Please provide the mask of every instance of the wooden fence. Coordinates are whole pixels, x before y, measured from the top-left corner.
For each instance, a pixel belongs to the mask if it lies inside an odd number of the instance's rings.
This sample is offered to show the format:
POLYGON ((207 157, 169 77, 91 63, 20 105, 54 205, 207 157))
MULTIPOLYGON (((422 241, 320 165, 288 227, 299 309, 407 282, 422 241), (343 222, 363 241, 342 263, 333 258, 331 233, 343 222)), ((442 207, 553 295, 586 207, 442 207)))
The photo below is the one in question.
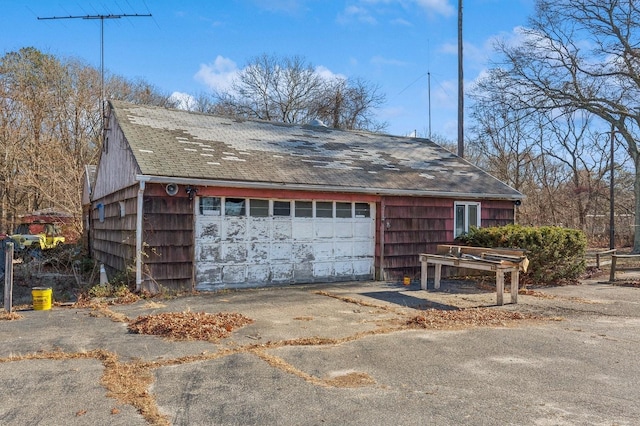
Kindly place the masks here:
POLYGON ((640 271, 640 255, 636 254, 622 255, 612 254, 611 259, 611 263, 610 276, 609 281, 612 282, 616 280, 616 272, 621 271, 640 271))
POLYGON ((600 268, 603 266, 610 265, 612 264, 612 258, 616 253, 618 249, 611 249, 606 251, 594 252, 590 252, 586 254, 587 267, 591 267, 600 268))

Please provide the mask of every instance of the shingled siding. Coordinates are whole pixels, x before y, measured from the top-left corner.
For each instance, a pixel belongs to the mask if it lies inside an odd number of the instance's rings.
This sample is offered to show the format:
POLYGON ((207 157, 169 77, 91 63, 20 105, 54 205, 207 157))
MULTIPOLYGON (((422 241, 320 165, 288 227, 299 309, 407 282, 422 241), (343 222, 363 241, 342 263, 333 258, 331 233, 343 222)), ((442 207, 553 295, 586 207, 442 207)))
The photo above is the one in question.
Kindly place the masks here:
POLYGON ((91 240, 93 257, 96 261, 105 265, 111 271, 125 271, 135 264, 136 233, 137 193, 139 187, 135 185, 115 192, 101 199, 93 201, 91 208, 92 231, 91 240), (124 216, 122 216, 121 202, 124 207, 124 216))
POLYGON ((194 233, 193 200, 190 200, 185 192, 181 191, 174 196, 167 196, 163 185, 149 185, 145 191, 143 206, 143 281, 143 287, 152 291, 157 291, 161 288, 166 288, 174 290, 193 290, 193 249, 194 233))
POLYGON ((486 201, 482 201, 481 218, 481 226, 486 227, 501 226, 514 223, 514 217, 515 207, 513 201, 503 200, 488 200, 486 201))
MULTIPOLYGON (((383 241, 383 253, 382 260, 384 268, 384 276, 378 279, 402 280, 403 275, 418 279, 420 274, 419 253, 435 252, 437 244, 441 244, 451 241, 453 233, 453 200, 417 197, 383 197, 378 208, 379 213, 376 241, 383 241)), ((381 244, 377 243, 377 265, 380 265, 380 250, 381 244)))
MULTIPOLYGON (((377 207, 378 214, 376 241, 383 241, 383 255, 381 259, 380 243, 376 247, 376 269, 379 273, 381 260, 384 268, 384 276, 377 275, 377 279, 401 281, 404 276, 408 276, 412 279, 420 279, 419 253, 436 253, 438 244, 449 244, 453 242, 454 216, 454 199, 447 199, 416 197, 383 197, 377 207)), ((513 201, 501 201, 481 200, 481 227, 496 226, 513 223, 513 201)))

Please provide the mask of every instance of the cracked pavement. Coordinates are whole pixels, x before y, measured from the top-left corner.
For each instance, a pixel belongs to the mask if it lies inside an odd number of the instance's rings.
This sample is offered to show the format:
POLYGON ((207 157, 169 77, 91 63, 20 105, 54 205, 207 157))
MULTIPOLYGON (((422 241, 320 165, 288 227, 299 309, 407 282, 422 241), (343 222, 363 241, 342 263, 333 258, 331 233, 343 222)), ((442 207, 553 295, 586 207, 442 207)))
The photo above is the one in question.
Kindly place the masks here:
POLYGON ((377 425, 398 424, 473 425, 498 424, 541 425, 633 425, 640 416, 639 363, 635 360, 640 350, 640 288, 616 286, 592 280, 579 285, 536 289, 530 294, 520 294, 516 305, 495 306, 495 294, 464 282, 444 281, 441 291, 421 291, 417 283, 407 287, 395 283, 371 282, 293 286, 199 294, 164 300, 145 301, 110 307, 113 317, 88 308, 56 307, 49 311, 20 311, 21 320, 0 321, 0 425, 81 425, 92 424, 129 425, 161 424, 182 425, 377 425), (234 331, 230 337, 213 343, 201 341, 173 341, 154 336, 132 334, 115 318, 184 311, 239 312, 255 322, 234 331), (524 320, 502 326, 456 327, 449 329, 409 329, 398 326, 412 316, 433 307, 441 309, 484 307, 491 310, 534 314, 547 319, 539 321, 524 320))

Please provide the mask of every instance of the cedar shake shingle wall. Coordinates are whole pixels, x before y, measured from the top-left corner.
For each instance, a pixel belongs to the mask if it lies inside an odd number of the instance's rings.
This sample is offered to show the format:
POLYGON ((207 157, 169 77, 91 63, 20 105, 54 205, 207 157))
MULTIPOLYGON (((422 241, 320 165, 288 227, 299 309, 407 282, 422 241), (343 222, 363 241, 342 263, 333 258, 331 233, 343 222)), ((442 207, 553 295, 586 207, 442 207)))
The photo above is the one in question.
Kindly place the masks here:
POLYGON ((193 290, 193 247, 194 237, 193 232, 194 220, 193 213, 194 209, 193 205, 194 201, 189 199, 185 192, 181 191, 174 196, 168 196, 163 185, 147 185, 145 192, 143 210, 144 217, 143 230, 143 278, 146 289, 157 292, 161 288, 168 288, 174 290, 193 290))
POLYGON ((133 265, 135 260, 136 235, 136 214, 138 185, 120 190, 93 202, 91 207, 92 229, 91 239, 93 256, 98 262, 102 263, 112 271, 114 270, 123 272, 133 265), (104 221, 100 221, 99 205, 104 205, 104 221), (125 215, 121 216, 120 202, 124 203, 125 215))
MULTIPOLYGON (((384 210, 383 231, 381 227, 380 217, 378 218, 377 235, 376 240, 380 241, 381 232, 384 234, 384 262, 385 276, 379 278, 398 281, 407 276, 418 280, 420 276, 420 270, 419 253, 436 253, 438 244, 453 244, 454 214, 453 208, 455 200, 451 199, 412 197, 383 197, 384 210)), ((483 227, 499 226, 513 223, 514 204, 510 201, 481 200, 481 218, 483 227)), ((376 266, 380 261, 380 244, 376 246, 376 266)), ((378 211, 383 207, 379 204, 378 211)))

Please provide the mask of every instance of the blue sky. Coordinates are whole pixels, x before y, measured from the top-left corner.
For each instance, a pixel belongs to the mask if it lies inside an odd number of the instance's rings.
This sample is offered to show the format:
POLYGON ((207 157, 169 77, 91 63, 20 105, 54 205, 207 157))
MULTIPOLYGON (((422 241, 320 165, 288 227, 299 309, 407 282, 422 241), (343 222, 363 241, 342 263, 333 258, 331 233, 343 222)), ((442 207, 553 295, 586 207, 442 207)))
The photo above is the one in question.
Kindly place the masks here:
MULTIPOLYGON (((77 57, 96 67, 100 67, 100 21, 78 19, 38 20, 39 17, 121 14, 149 14, 153 16, 104 20, 105 70, 131 79, 142 78, 166 93, 200 94, 228 84, 230 77, 251 59, 264 53, 285 56, 301 55, 321 72, 350 77, 359 77, 379 86, 387 101, 377 113, 378 120, 388 122, 387 132, 396 135, 427 135, 429 110, 427 72, 431 74, 431 134, 456 140, 457 129, 457 0, 99 0, 0 0, 0 51, 1 55, 31 45, 46 53, 67 57, 77 57)), ((534 6, 534 0, 464 0, 464 63, 466 88, 486 69, 493 54, 492 43, 498 37, 514 38, 519 26, 525 26, 534 6)))

